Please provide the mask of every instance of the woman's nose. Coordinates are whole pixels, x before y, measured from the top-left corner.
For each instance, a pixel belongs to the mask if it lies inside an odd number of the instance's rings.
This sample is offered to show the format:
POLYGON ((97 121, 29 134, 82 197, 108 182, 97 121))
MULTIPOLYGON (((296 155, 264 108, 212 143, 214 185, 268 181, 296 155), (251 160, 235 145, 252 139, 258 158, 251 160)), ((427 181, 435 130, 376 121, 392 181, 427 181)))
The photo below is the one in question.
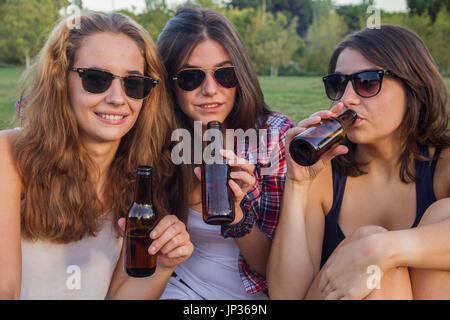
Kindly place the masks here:
POLYGON ((122 86, 121 79, 115 78, 112 82, 110 87, 108 90, 106 100, 107 103, 115 105, 121 105, 125 103, 125 93, 122 86))
POLYGON ((341 101, 343 102, 346 107, 353 105, 357 105, 360 104, 360 98, 358 94, 355 91, 351 82, 350 80, 347 84, 346 88, 343 95, 340 100, 341 101))
POLYGON ((218 85, 216 81, 212 72, 207 72, 205 78, 205 79, 202 85, 202 94, 204 94, 206 96, 213 96, 217 91, 217 87, 218 85))

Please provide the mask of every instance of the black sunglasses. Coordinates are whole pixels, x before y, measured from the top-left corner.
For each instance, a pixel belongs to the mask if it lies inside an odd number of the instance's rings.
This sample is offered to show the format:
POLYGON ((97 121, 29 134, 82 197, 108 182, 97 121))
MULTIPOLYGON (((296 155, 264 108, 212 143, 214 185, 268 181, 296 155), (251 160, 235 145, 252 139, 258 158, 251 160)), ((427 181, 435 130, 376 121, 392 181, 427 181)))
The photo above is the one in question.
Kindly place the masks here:
POLYGON ((375 96, 380 92, 384 75, 394 76, 394 74, 388 70, 376 69, 369 69, 350 74, 349 75, 338 73, 334 73, 323 77, 323 81, 325 86, 325 90, 328 98, 334 101, 341 99, 350 80, 355 91, 358 95, 364 98, 369 98, 375 96))
POLYGON ((136 75, 121 76, 112 74, 112 73, 95 69, 87 68, 73 68, 69 70, 78 73, 82 80, 82 86, 87 92, 96 94, 105 92, 110 86, 114 78, 118 78, 121 80, 123 88, 127 96, 136 99, 143 99, 148 96, 152 88, 157 85, 159 81, 146 76, 136 75))
POLYGON ((195 90, 197 88, 202 84, 206 76, 206 71, 213 70, 213 75, 216 82, 220 85, 226 88, 231 88, 235 87, 238 83, 235 72, 235 66, 226 66, 224 67, 220 67, 208 69, 198 68, 187 68, 180 71, 172 79, 176 81, 178 85, 182 90, 189 91, 195 90))

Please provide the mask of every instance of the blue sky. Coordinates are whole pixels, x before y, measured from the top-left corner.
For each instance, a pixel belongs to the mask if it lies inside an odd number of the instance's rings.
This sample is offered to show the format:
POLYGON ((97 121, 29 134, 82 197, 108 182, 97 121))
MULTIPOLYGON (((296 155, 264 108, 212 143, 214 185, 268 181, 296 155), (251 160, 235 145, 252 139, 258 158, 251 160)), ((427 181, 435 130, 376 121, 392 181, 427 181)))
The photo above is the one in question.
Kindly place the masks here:
MULTIPOLYGON (((116 10, 124 8, 131 9, 133 5, 137 10, 142 9, 145 5, 145 0, 83 0, 84 6, 92 10, 96 10, 107 11, 112 10, 114 5, 116 10)), ((406 0, 375 0, 375 4, 382 9, 389 11, 406 11, 406 0)), ((356 4, 361 3, 361 0, 332 0, 337 4, 356 4)), ((183 0, 167 0, 168 5, 175 5, 184 2, 183 0)))

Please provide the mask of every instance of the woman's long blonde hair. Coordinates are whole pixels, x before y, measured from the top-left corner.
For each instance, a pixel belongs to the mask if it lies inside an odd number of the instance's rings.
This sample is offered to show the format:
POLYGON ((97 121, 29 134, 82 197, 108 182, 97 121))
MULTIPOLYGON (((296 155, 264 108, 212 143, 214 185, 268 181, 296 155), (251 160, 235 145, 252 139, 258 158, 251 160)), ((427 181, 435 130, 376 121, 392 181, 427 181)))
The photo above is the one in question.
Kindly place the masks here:
POLYGON ((174 128, 172 109, 167 93, 165 71, 150 36, 142 27, 130 18, 121 14, 113 13, 86 12, 79 16, 76 24, 69 18, 63 20, 54 28, 31 70, 26 73, 32 79, 30 85, 24 85, 22 96, 26 95, 26 105, 22 108, 23 126, 14 144, 13 149, 24 188, 21 222, 22 234, 27 239, 43 239, 59 243, 66 243, 78 240, 86 236, 94 236, 100 230, 103 213, 112 209, 114 221, 126 214, 134 199, 136 170, 139 165, 149 165, 153 167, 153 184, 159 188, 153 188, 154 207, 163 216, 171 211, 171 191, 169 187, 175 168, 170 158, 169 146, 171 133, 174 128), (102 32, 123 33, 136 42, 145 60, 145 74, 161 81, 144 101, 138 118, 134 126, 122 139, 110 168, 104 190, 104 202, 100 201, 90 174, 95 167, 80 141, 78 125, 68 98, 68 70, 73 66, 75 55, 86 37, 102 32))

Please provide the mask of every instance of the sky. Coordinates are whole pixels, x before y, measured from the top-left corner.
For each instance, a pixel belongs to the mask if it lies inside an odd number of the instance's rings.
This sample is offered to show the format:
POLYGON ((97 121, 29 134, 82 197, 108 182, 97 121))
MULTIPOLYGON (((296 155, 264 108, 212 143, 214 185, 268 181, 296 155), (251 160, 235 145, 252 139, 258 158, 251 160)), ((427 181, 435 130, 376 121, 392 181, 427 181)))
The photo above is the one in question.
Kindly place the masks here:
MULTIPOLYGON (((125 9, 131 10, 133 5, 138 12, 145 7, 145 0, 83 0, 84 6, 92 10, 107 11, 125 9)), ((387 11, 406 11, 406 0, 375 0, 376 6, 387 11)), ((356 4, 361 3, 361 0, 332 0, 336 4, 356 4)), ((174 6, 180 3, 184 2, 184 0, 167 0, 167 3, 174 6)))

